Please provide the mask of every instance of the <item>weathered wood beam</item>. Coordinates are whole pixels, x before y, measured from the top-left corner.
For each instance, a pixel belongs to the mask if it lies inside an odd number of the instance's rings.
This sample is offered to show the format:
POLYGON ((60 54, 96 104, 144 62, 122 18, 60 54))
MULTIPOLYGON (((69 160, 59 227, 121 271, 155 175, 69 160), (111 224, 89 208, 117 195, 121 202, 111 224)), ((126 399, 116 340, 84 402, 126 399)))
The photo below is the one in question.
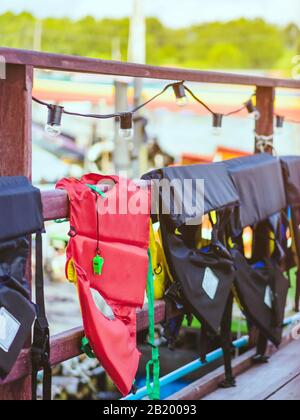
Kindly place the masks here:
POLYGON ((6 79, 0 81, 0 154, 1 158, 0 171, 1 176, 25 175, 31 178, 32 154, 32 144, 31 140, 32 124, 31 118, 32 110, 32 95, 33 69, 31 66, 11 64, 7 64, 6 71, 6 79))
MULTIPOLYGON (((218 389, 219 385, 225 378, 224 367, 221 367, 216 370, 195 382, 169 397, 167 400, 199 400, 210 394, 218 389)), ((235 377, 243 373, 249 369, 253 366, 252 359, 256 352, 253 349, 243 355, 233 360, 233 372, 235 377)), ((292 342, 292 338, 290 333, 286 333, 283 339, 280 349, 285 347, 292 342)), ((272 355, 278 351, 274 346, 270 344, 268 350, 268 354, 272 355)))
MULTIPOLYGON (((73 329, 54 336, 51 339, 51 364, 55 365, 80 355, 82 354, 81 347, 81 340, 84 336, 84 332, 82 326, 77 328, 73 329)), ((4 381, 0 381, 0 396, 2 395, 1 392, 5 385, 12 384, 16 381, 18 381, 30 374, 31 368, 30 355, 30 351, 27 349, 22 351, 11 373, 4 381)), ((148 328, 148 309, 146 305, 143 309, 137 312, 137 331, 140 332, 148 328)), ((155 323, 158 324, 165 320, 165 301, 157 301, 155 304, 155 323)))
POLYGON ((44 53, 32 51, 4 48, 0 48, 0 56, 4 57, 7 63, 27 65, 40 69, 48 69, 60 71, 100 74, 119 76, 147 78, 178 81, 183 80, 192 82, 226 84, 273 87, 278 87, 296 89, 300 89, 300 81, 291 79, 279 79, 249 75, 243 75, 208 71, 204 71, 152 66, 94 59, 76 56, 72 56, 44 53))

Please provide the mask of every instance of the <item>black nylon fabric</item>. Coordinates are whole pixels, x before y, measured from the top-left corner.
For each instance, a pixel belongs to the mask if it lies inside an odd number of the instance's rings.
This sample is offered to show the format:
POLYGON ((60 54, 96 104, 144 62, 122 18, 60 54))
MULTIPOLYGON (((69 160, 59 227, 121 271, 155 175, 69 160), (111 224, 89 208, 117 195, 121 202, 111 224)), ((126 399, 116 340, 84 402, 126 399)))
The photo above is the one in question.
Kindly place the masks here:
POLYGON ((281 157, 280 159, 282 167, 286 193, 287 202, 290 206, 295 207, 300 207, 300 156, 288 156, 286 157, 281 157))
POLYGON ((240 200, 240 213, 241 227, 253 226, 258 223, 264 221, 273 215, 283 210, 286 206, 286 199, 281 167, 280 162, 278 159, 268 154, 259 154, 257 155, 230 160, 224 162, 231 177, 237 189, 240 200))
MULTIPOLYGON (((4 313, 8 312, 12 319, 16 321, 15 325, 19 324, 16 335, 10 345, 8 350, 0 345, 0 376, 4 377, 8 375, 31 332, 31 328, 36 315, 35 307, 30 300, 30 293, 25 277, 26 266, 29 254, 29 234, 36 232, 40 232, 44 229, 41 198, 40 191, 32 186, 26 178, 22 177, 0 177, 0 310, 4 313)), ((4 327, 2 332, 7 332, 4 327)), ((2 315, 2 323, 4 319, 2 315)))
POLYGON ((295 247, 286 250, 289 259, 287 262, 287 269, 297 265, 298 268, 296 284, 295 305, 295 311, 299 313, 300 287, 300 272, 299 268, 300 256, 300 227, 299 229, 300 221, 300 156, 280 157, 282 167, 283 177, 285 182, 285 186, 287 202, 291 209, 291 224, 293 232, 293 238, 295 247), (294 253, 296 250, 296 256, 294 253))
MULTIPOLYGON (((151 172, 142 177, 146 180, 166 180, 170 182, 177 180, 181 182, 180 186, 184 186, 184 182, 188 180, 194 180, 193 184, 186 184, 186 187, 175 188, 171 200, 171 207, 167 197, 160 190, 159 198, 160 200, 159 213, 162 214, 164 209, 170 209, 170 213, 165 221, 173 226, 178 227, 194 222, 200 225, 202 216, 216 210, 220 210, 230 206, 238 206, 239 200, 238 194, 227 172, 226 167, 222 164, 210 164, 208 165, 198 165, 166 168, 151 172), (175 211, 176 207, 175 203, 182 202, 183 190, 186 201, 183 205, 181 214, 175 211), (196 180, 204 180, 204 191, 200 186, 196 184, 196 180), (192 203, 192 206, 188 205, 192 203)), ((154 192, 154 197, 158 198, 157 192, 154 192)))
POLYGON ((26 177, 0 177, 0 241, 16 238, 43 230, 44 225, 41 199, 40 192, 37 188, 33 187, 26 177))
MULTIPOLYGON (((265 268, 259 269, 252 267, 249 261, 236 249, 232 251, 236 270, 234 283, 238 298, 242 305, 247 318, 260 330, 264 337, 273 342, 277 346, 281 343, 284 313, 289 285, 278 264, 282 262, 282 229, 281 212, 286 208, 286 197, 280 161, 268 154, 262 154, 244 158, 236 159, 224 162, 237 189, 240 197, 240 227, 232 223, 233 235, 240 233, 244 227, 250 226, 254 227, 253 248, 252 262, 264 262, 265 268), (273 297, 271 308, 267 306, 265 299, 267 287, 271 288, 273 297), (270 241, 272 231, 276 238, 274 255, 270 256, 270 241)), ((243 244, 238 247, 243 251, 243 244)))
POLYGON ((30 334, 31 328, 35 318, 35 307, 29 300, 27 291, 10 277, 4 277, 0 276, 0 309, 4 308, 20 325, 19 329, 8 352, 0 347, 0 377, 3 379, 9 374, 26 342, 30 334))
POLYGON ((173 195, 165 197, 164 192, 160 189, 159 196, 160 203, 159 210, 159 217, 163 246, 166 257, 174 282, 179 285, 181 297, 185 305, 186 311, 195 315, 209 333, 215 335, 219 333, 221 323, 230 294, 234 278, 234 269, 231 256, 219 239, 222 235, 226 223, 238 205, 239 200, 237 192, 228 174, 225 166, 221 164, 211 164, 167 168, 152 172, 144 176, 143 179, 154 180, 180 181, 179 188, 174 190, 173 195), (196 244, 196 233, 202 221, 202 216, 212 211, 217 211, 219 220, 214 228, 212 244, 207 250, 198 250, 196 244), (185 196, 194 207, 194 213, 191 208, 186 202, 181 215, 174 211, 174 202, 182 201, 182 191, 180 187, 187 180, 198 180, 204 180, 204 192, 201 185, 194 183, 185 189, 185 196), (208 282, 214 282, 214 292, 211 296, 204 285, 208 275, 208 282), (170 214, 164 214, 163 210, 167 207, 169 198, 171 202, 170 214))
POLYGON ((271 341, 278 347, 281 343, 285 310, 288 292, 290 286, 289 282, 284 276, 275 261, 271 259, 265 259, 265 268, 259 269, 253 269, 248 263, 244 256, 236 249, 231 250, 234 260, 236 271, 234 284, 241 304, 246 315, 259 329, 267 339, 271 341), (273 297, 271 308, 266 304, 267 286, 271 289, 273 297))
POLYGON ((25 273, 26 265, 29 254, 29 238, 26 236, 15 239, 1 242, 0 243, 0 277, 7 276, 14 280, 14 282, 20 285, 28 291, 28 299, 29 297, 28 283, 25 278, 25 273))
POLYGON ((234 279, 234 270, 233 263, 230 256, 216 245, 212 245, 207 253, 200 250, 196 249, 194 240, 196 233, 197 227, 184 227, 180 228, 180 235, 173 233, 161 220, 161 231, 164 251, 173 279, 180 284, 180 292, 186 307, 202 324, 211 334, 218 334, 222 319, 231 290, 234 279), (211 270, 219 282, 214 299, 210 298, 204 289, 203 284, 204 278, 208 268, 211 270))

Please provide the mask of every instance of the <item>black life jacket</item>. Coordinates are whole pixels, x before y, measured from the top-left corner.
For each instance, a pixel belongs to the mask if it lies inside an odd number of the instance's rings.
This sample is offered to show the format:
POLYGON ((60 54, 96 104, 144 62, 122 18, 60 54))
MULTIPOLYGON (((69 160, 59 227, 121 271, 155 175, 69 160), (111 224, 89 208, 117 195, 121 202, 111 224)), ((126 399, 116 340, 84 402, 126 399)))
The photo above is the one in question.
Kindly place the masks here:
POLYGON ((260 330, 265 337, 279 347, 281 342, 287 295, 289 287, 289 283, 282 273, 277 264, 273 259, 265 259, 260 266, 255 268, 249 264, 243 255, 235 248, 232 253, 234 259, 236 271, 235 286, 239 300, 245 313, 250 321, 260 330))
MULTIPOLYGON (((287 270, 295 266, 299 267, 300 263, 300 186, 300 156, 289 156, 280 158, 285 186, 287 204, 289 207, 287 210, 287 214, 290 221, 291 230, 292 232, 293 246, 286 249, 288 259, 287 270)), ((299 312, 300 289, 300 271, 298 268, 297 275, 295 303, 295 308, 296 312, 299 312)))
MULTIPOLYGON (((152 172, 143 177, 144 179, 161 180, 176 183, 170 198, 171 204, 167 202, 169 195, 164 193, 163 188, 153 193, 153 197, 157 197, 159 206, 159 217, 163 246, 167 262, 173 279, 182 298, 186 311, 193 314, 210 334, 215 335, 219 333, 222 319, 231 290, 234 279, 234 269, 232 257, 222 242, 222 232, 224 228, 224 223, 233 212, 239 201, 236 190, 227 173, 225 165, 198 165, 186 167, 177 167, 167 168, 152 172), (214 226, 212 242, 207 249, 198 249, 196 242, 196 233, 202 221, 202 216, 209 213, 217 211, 217 222, 214 226), (204 180, 204 192, 201 185, 197 185, 196 180, 204 180), (183 205, 182 211, 178 213, 178 202, 183 205), (194 180, 189 185, 183 186, 186 180, 194 180), (184 189, 186 201, 182 199, 184 189)), ((154 182, 154 190, 157 186, 154 182)))
POLYGON ((40 191, 32 186, 26 177, 0 177, 0 377, 4 378, 9 374, 31 333, 31 329, 36 316, 36 306, 31 302, 28 284, 25 278, 26 267, 28 260, 30 235, 36 233, 40 235, 44 228, 42 207, 40 191))
POLYGON ((261 332, 264 336, 278 346, 281 342, 283 326, 284 314, 289 286, 289 283, 282 273, 281 266, 283 255, 281 244, 281 223, 280 212, 286 208, 286 201, 283 180, 279 160, 267 154, 262 154, 224 162, 233 181, 238 191, 240 199, 240 225, 233 224, 233 230, 238 237, 241 233, 242 229, 246 227, 252 227, 254 236, 252 261, 248 261, 243 254, 243 248, 236 240, 236 247, 231 251, 236 268, 235 285, 239 300, 247 317, 261 332), (273 252, 270 252, 270 240, 274 241, 273 252))

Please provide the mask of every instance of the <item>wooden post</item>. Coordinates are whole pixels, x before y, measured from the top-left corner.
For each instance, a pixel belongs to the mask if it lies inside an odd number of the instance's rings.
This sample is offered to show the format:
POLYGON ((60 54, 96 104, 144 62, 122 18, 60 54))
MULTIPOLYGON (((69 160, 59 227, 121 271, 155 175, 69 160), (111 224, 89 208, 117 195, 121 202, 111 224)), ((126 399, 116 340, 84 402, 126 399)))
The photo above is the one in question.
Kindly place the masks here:
MULTIPOLYGON (((270 136, 274 134, 274 107, 275 93, 275 89, 271 87, 257 87, 256 95, 257 101, 256 107, 260 113, 260 118, 256 122, 256 133, 260 136, 270 136)), ((257 147, 257 139, 255 139, 255 149, 256 153, 260 152, 257 147)), ((268 148, 270 149, 266 151, 272 152, 272 148, 268 148)))
POLYGON ((17 65, 12 65, 8 64, 6 70, 6 80, 0 80, 0 157, 1 161, 0 168, 0 176, 9 175, 23 175, 31 177, 32 146, 31 142, 32 122, 32 96, 33 68, 29 66, 17 65))
MULTIPOLYGON (((256 121, 255 130, 256 134, 255 141, 255 153, 262 153, 257 143, 260 141, 259 136, 268 137, 274 135, 274 112, 275 90, 273 87, 257 87, 256 94, 256 100, 257 98, 256 107, 260 114, 260 118, 256 121)), ((253 256, 254 260, 259 260, 269 254, 269 242, 268 237, 269 231, 267 223, 261 223, 257 228, 253 238, 253 256)), ((262 337, 261 337, 257 327, 252 327, 250 334, 250 345, 251 347, 257 344, 262 337)), ((265 152, 273 154, 273 147, 266 147, 265 152)), ((269 141, 273 144, 273 139, 269 141)))
MULTIPOLYGON (((32 158, 32 100, 33 68, 30 66, 9 64, 6 68, 6 78, 0 81, 0 176, 9 176, 24 175, 31 178, 32 158)), ((0 387, 0 400, 31 400, 31 377, 29 376, 17 382, 0 387)), ((30 267, 27 271, 28 280, 31 284, 31 270, 30 267)))

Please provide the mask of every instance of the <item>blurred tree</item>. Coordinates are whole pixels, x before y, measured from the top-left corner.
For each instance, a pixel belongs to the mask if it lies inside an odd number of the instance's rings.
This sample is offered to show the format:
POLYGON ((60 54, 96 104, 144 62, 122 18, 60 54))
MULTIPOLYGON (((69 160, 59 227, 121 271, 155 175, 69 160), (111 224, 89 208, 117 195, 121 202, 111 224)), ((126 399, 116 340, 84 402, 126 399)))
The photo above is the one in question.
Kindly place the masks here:
POLYGON ((241 68, 245 67, 244 56, 241 50, 236 46, 232 44, 226 43, 217 43, 210 49, 207 55, 206 59, 210 66, 216 68, 229 68, 234 69, 241 68))
MULTIPOLYGON (((238 19, 227 22, 214 22, 191 26, 187 28, 173 29, 165 27, 157 18, 147 18, 147 63, 155 65, 176 65, 197 68, 231 69, 236 68, 268 69, 275 68, 287 68, 290 55, 300 50, 300 30, 298 26, 292 23, 284 28, 268 23, 261 19, 238 19)), ((44 51, 85 56, 106 59, 111 59, 113 47, 118 39, 120 46, 122 59, 126 61, 129 26, 129 19, 107 19, 97 20, 90 15, 80 20, 76 21, 65 18, 58 19, 48 18, 43 20, 42 49, 44 51)), ((28 13, 22 13, 18 15, 8 12, 0 16, 0 45, 17 48, 32 49, 34 44, 35 17, 28 13)))

